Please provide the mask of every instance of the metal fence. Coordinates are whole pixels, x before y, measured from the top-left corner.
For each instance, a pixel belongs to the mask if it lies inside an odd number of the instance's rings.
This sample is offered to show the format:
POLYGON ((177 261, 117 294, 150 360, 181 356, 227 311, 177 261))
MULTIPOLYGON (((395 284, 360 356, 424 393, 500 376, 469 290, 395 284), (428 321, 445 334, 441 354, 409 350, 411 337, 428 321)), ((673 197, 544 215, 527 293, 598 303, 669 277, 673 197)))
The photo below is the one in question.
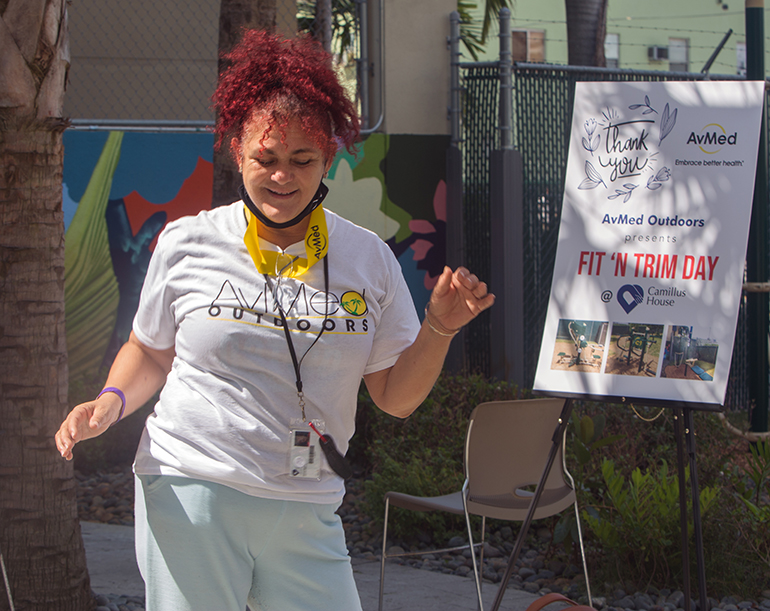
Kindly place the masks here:
MULTIPOLYGON (((463 176, 463 217, 465 253, 465 265, 481 278, 491 278, 490 232, 491 226, 490 210, 491 206, 490 189, 490 158, 492 151, 498 148, 499 69, 497 63, 475 65, 463 71, 461 85, 465 94, 462 108, 463 176)), ((489 312, 484 312, 469 325, 465 334, 466 350, 465 366, 469 371, 490 375, 490 327, 489 312)))
MULTIPOLYGON (((534 378, 550 292, 551 277, 555 258, 575 87, 575 82, 605 80, 624 81, 703 80, 703 74, 618 70, 537 64, 513 64, 513 134, 515 146, 522 155, 524 179, 523 195, 524 277, 523 306, 525 335, 521 349, 525 357, 525 379, 530 385, 534 378)), ((496 63, 492 66, 485 64, 461 64, 461 77, 464 90, 463 109, 463 160, 466 254, 468 263, 483 273, 489 272, 489 204, 489 154, 496 142, 495 127, 498 121, 499 73, 496 63)), ((741 307, 725 406, 729 409, 748 406, 747 333, 744 298, 741 307)), ((484 321, 480 321, 468 336, 466 361, 471 369, 490 374, 484 355, 490 354, 490 332, 484 321)), ((736 79, 735 76, 719 76, 719 80, 736 79)))
MULTIPOLYGON (((218 50, 221 0, 137 0, 130 2, 115 0, 77 0, 68 7, 71 63, 64 113, 77 124, 146 124, 203 127, 214 123, 210 105, 217 79, 218 50)), ((312 33, 316 31, 315 0, 296 3, 277 2, 274 18, 275 30, 289 35, 303 29, 312 33)))

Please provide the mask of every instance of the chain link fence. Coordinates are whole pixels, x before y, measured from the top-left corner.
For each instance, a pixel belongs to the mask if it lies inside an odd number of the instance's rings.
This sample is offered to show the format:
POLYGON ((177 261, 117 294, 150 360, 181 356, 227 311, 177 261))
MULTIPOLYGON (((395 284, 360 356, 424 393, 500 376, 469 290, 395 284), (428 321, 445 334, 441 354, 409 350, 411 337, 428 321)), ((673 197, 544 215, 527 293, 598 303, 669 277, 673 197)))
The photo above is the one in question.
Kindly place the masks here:
MULTIPOLYGON (((466 64, 461 72, 461 85, 464 93, 462 114, 463 186, 463 211, 465 254, 465 265, 481 278, 491 278, 491 229, 490 158, 492 151, 498 148, 499 68, 497 63, 487 64, 466 64)), ((466 367, 471 372, 490 375, 491 340, 490 314, 487 310, 469 324, 465 333, 466 351, 466 367)))
MULTIPOLYGON (((71 65, 65 101, 65 114, 76 124, 145 124, 202 127, 212 124, 211 97, 216 86, 221 2, 217 0, 134 0, 130 2, 115 0, 74 0, 68 8, 71 55, 71 65)), ((301 29, 316 34, 319 30, 315 1, 294 2, 278 0, 271 4, 267 19, 272 20, 277 31, 289 36, 301 29)), ((352 36, 356 28, 346 23, 345 36, 352 36)), ((234 7, 241 10, 250 10, 248 3, 240 3, 234 7)))

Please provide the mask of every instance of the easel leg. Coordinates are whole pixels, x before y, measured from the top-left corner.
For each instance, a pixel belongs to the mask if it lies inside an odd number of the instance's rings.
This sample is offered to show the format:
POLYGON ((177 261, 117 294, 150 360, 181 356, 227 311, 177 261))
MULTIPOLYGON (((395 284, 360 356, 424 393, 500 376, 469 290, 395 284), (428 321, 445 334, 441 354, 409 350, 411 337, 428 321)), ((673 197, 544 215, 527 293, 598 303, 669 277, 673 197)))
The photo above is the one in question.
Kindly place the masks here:
POLYGON ((522 525, 514 547, 509 558, 507 569, 502 579, 494 602, 491 611, 498 611, 508 584, 514 569, 537 506, 554 461, 564 436, 564 431, 569 422, 573 406, 573 400, 570 398, 565 401, 552 441, 552 446, 544 470, 529 507, 527 515, 522 525))
POLYGON ((693 415, 691 408, 683 407, 685 432, 689 457, 694 530, 696 550, 696 554, 698 577, 700 610, 709 609, 706 588, 705 566, 699 493, 699 485, 696 458, 693 415))
POLYGON ((680 520, 681 540, 681 546, 684 580, 684 586, 683 591, 685 592, 684 611, 691 611, 691 598, 689 594, 689 585, 691 581, 689 558, 689 545, 687 533, 687 510, 685 474, 685 460, 684 439, 682 427, 683 417, 681 408, 674 408, 674 426, 677 448, 677 467, 679 487, 680 520))

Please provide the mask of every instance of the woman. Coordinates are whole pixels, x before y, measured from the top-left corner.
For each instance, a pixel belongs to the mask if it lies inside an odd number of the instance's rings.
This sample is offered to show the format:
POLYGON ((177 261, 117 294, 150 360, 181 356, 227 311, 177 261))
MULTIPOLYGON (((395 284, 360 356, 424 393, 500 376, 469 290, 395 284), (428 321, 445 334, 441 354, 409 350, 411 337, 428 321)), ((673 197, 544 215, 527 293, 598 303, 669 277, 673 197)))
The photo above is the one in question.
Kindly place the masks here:
POLYGON ((421 326, 395 256, 377 236, 322 208, 327 189, 322 182, 340 145, 351 149, 360 129, 354 108, 332 71, 329 55, 308 39, 284 40, 275 35, 250 31, 227 59, 231 62, 215 93, 217 145, 228 140, 243 177, 242 201, 170 223, 161 235, 151 261, 129 342, 122 348, 97 399, 75 407, 55 436, 60 453, 70 460, 75 443, 100 434, 126 414, 135 411, 163 385, 154 413, 149 417, 135 458, 137 559, 147 587, 146 609, 170 611, 255 608, 281 610, 361 609, 340 523, 334 512, 341 502, 349 468, 343 458, 354 429, 357 390, 362 376, 376 405, 391 415, 405 418, 424 400, 440 372, 451 338, 461 327, 494 302, 485 285, 464 269, 445 269, 433 291, 421 326))

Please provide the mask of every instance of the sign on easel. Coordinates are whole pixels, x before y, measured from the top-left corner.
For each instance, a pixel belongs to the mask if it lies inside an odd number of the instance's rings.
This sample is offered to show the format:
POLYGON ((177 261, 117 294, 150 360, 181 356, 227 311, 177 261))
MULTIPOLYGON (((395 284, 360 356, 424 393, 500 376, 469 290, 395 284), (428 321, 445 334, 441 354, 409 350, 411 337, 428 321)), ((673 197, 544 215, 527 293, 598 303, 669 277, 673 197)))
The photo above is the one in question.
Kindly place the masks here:
POLYGON ((577 83, 559 237, 550 297, 534 388, 552 395, 672 402, 714 410, 724 403, 742 288, 764 94, 764 82, 705 82, 605 82, 577 83))

